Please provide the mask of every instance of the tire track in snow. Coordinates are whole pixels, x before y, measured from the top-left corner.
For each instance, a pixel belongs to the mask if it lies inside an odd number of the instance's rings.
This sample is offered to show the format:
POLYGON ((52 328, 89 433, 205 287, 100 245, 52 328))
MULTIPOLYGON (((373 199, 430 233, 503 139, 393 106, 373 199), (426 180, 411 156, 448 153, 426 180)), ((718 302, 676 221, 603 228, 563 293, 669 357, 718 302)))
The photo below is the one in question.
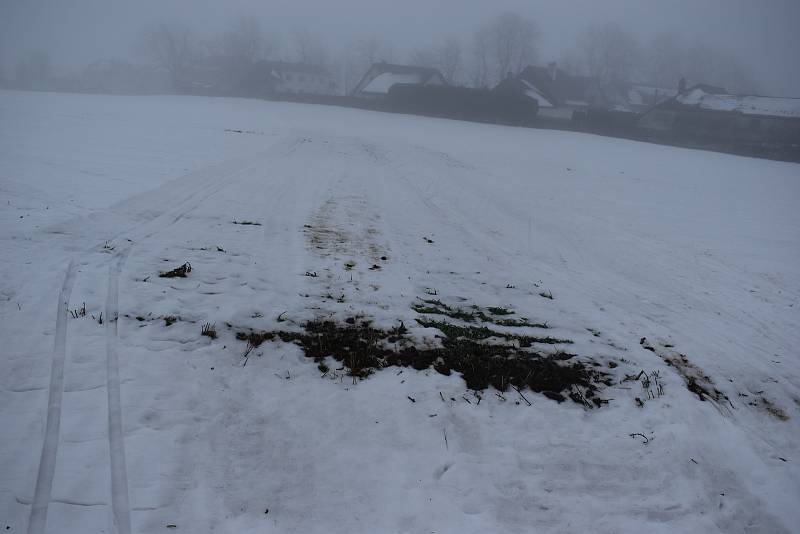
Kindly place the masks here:
POLYGON ((119 534, 130 534, 131 530, 130 510, 122 419, 119 367, 118 355, 116 350, 118 331, 119 308, 118 303, 119 294, 118 287, 119 275, 128 253, 121 253, 117 262, 109 267, 108 290, 106 304, 107 391, 108 397, 108 433, 110 457, 112 514, 113 522, 112 532, 119 534))
POLYGON ((55 338, 48 398, 48 406, 44 439, 28 526, 27 534, 42 534, 45 529, 55 469, 57 452, 59 443, 61 411, 63 392, 63 378, 66 355, 67 312, 69 301, 76 276, 76 265, 70 260, 58 300, 55 338))

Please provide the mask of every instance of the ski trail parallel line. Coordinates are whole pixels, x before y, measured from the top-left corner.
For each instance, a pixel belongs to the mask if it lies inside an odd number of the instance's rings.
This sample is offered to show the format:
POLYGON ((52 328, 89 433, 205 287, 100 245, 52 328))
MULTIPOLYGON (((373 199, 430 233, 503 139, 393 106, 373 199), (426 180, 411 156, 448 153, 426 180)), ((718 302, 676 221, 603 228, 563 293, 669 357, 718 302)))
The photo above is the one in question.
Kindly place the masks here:
POLYGON ((119 367, 119 362, 116 347, 117 343, 119 310, 118 305, 118 276, 126 255, 119 257, 119 261, 109 267, 109 279, 106 306, 107 387, 108 399, 108 433, 110 457, 111 491, 113 530, 114 534, 130 534, 131 530, 130 510, 122 419, 119 367))
POLYGON ((76 276, 76 268, 74 262, 70 261, 58 299, 54 348, 51 366, 45 433, 28 526, 27 534, 43 534, 45 530, 48 508, 50 501, 59 442, 61 413, 63 390, 63 378, 66 355, 67 312, 69 301, 76 276))

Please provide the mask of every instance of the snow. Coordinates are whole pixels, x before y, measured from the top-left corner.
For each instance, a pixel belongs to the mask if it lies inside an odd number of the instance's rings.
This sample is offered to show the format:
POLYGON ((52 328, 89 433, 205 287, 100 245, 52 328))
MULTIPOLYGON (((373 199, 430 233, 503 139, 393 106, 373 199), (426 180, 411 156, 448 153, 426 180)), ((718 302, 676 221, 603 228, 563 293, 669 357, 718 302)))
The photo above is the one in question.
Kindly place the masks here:
POLYGON ((634 84, 629 87, 628 92, 628 103, 635 106, 650 106, 654 105, 670 98, 676 94, 676 90, 669 88, 658 87, 639 84, 634 84))
POLYGON ((532 98, 537 101, 540 107, 553 108, 554 106, 547 98, 542 95, 540 91, 531 84, 525 80, 520 78, 520 80, 526 87, 525 93, 528 97, 532 98))
POLYGON ((46 533, 76 533, 117 531, 160 532, 175 524, 178 532, 608 532, 790 533, 800 524, 800 354, 800 211, 800 166, 567 132, 494 126, 330 107, 221 98, 92 96, 4 92, 0 94, 0 412, 0 520, 12 532, 26 531, 36 490, 48 498, 46 533), (415 325, 411 304, 434 288, 442 301, 459 305, 504 306, 551 326, 549 333, 576 341, 565 349, 600 362, 617 361, 607 405, 592 411, 524 390, 529 406, 514 392, 483 391, 481 403, 458 376, 389 367, 358 383, 325 375, 292 344, 264 343, 244 363, 235 328, 290 329, 312 317, 364 314, 383 327, 404 322, 419 339, 432 342, 435 332, 415 325), (700 402, 663 358, 680 353, 712 380, 731 403, 700 402), (45 431, 52 369, 63 348, 64 362, 59 432, 45 431), (619 381, 642 370, 660 372, 665 394, 650 400, 638 381, 619 381), (43 451, 54 450, 52 487, 37 485, 43 451), (189 260, 193 269, 187 279, 158 278, 157 274, 189 260), (204 322, 216 323, 219 340, 199 335, 204 322), (87 316, 73 318, 59 302, 62 297, 73 311, 85 303, 87 316), (330 230, 314 242, 305 225, 330 230), (639 345, 644 336, 659 354, 639 345), (181 317, 166 327, 165 315, 181 317))
POLYGON ((399 73, 387 73, 380 73, 368 83, 362 92, 374 94, 387 94, 393 85, 400 84, 421 84, 425 81, 420 74, 416 73, 401 74, 399 73))
POLYGON ((800 98, 782 98, 755 96, 746 96, 719 94, 708 94, 698 87, 676 98, 679 103, 689 106, 694 106, 704 109, 718 111, 733 111, 748 115, 758 115, 791 118, 800 118, 800 98))

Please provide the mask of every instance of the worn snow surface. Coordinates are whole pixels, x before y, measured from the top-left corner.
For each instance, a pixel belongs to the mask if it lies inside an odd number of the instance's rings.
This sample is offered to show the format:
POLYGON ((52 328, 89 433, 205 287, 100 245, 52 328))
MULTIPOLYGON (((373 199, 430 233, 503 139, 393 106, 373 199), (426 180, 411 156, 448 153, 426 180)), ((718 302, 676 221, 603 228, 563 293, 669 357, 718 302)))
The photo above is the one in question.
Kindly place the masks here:
POLYGON ((788 533, 800 526, 800 302, 800 166, 556 131, 520 129, 325 107, 230 99, 89 96, 3 92, 0 100, 0 530, 26 533, 29 521, 53 534, 117 532, 247 532, 346 533, 625 532, 788 533), (437 330, 418 327, 412 304, 432 293, 451 306, 502 306, 550 327, 545 333, 575 342, 541 351, 567 350, 611 373, 615 385, 600 391, 609 404, 593 410, 523 390, 527 403, 515 391, 470 393, 458 375, 389 367, 356 384, 334 365, 325 377, 296 345, 268 341, 243 359, 245 344, 235 339, 235 329, 295 329, 308 318, 364 315, 386 329, 403 322, 419 342, 436 343, 437 330), (687 388, 687 380, 719 391, 703 402, 687 388), (185 279, 157 276, 186 262, 193 268, 185 279), (216 324, 218 339, 199 335, 206 322, 216 324), (627 380, 643 371, 660 383, 627 380))

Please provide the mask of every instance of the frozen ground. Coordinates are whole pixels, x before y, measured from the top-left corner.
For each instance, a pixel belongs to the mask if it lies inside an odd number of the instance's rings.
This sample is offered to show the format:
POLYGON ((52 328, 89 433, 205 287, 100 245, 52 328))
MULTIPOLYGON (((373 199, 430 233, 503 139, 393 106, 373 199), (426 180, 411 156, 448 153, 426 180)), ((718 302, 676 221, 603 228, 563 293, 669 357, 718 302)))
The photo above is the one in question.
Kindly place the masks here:
POLYGON ((563 132, 529 130, 333 108, 229 99, 91 96, 0 92, 0 528, 25 533, 30 518, 51 533, 111 532, 112 516, 121 531, 190 532, 407 533, 528 532, 795 532, 800 522, 800 209, 800 166, 563 132), (575 341, 564 349, 601 364, 615 382, 600 393, 610 403, 593 410, 533 393, 483 391, 481 403, 458 376, 390 367, 357 384, 336 370, 324 376, 293 344, 266 342, 245 361, 236 328, 295 329, 307 318, 364 315, 389 328, 402 320, 419 340, 435 343, 436 330, 417 327, 412 304, 433 292, 450 305, 502 306, 550 327, 548 334, 575 341), (652 400, 640 381, 623 378, 657 370, 664 392, 652 400), (719 400, 699 401, 681 374, 720 390, 719 400), (187 278, 158 278, 158 273, 189 261, 193 269, 187 278), (205 322, 217 323, 218 340, 199 335, 205 322), (85 303, 86 316, 70 316, 85 303))

